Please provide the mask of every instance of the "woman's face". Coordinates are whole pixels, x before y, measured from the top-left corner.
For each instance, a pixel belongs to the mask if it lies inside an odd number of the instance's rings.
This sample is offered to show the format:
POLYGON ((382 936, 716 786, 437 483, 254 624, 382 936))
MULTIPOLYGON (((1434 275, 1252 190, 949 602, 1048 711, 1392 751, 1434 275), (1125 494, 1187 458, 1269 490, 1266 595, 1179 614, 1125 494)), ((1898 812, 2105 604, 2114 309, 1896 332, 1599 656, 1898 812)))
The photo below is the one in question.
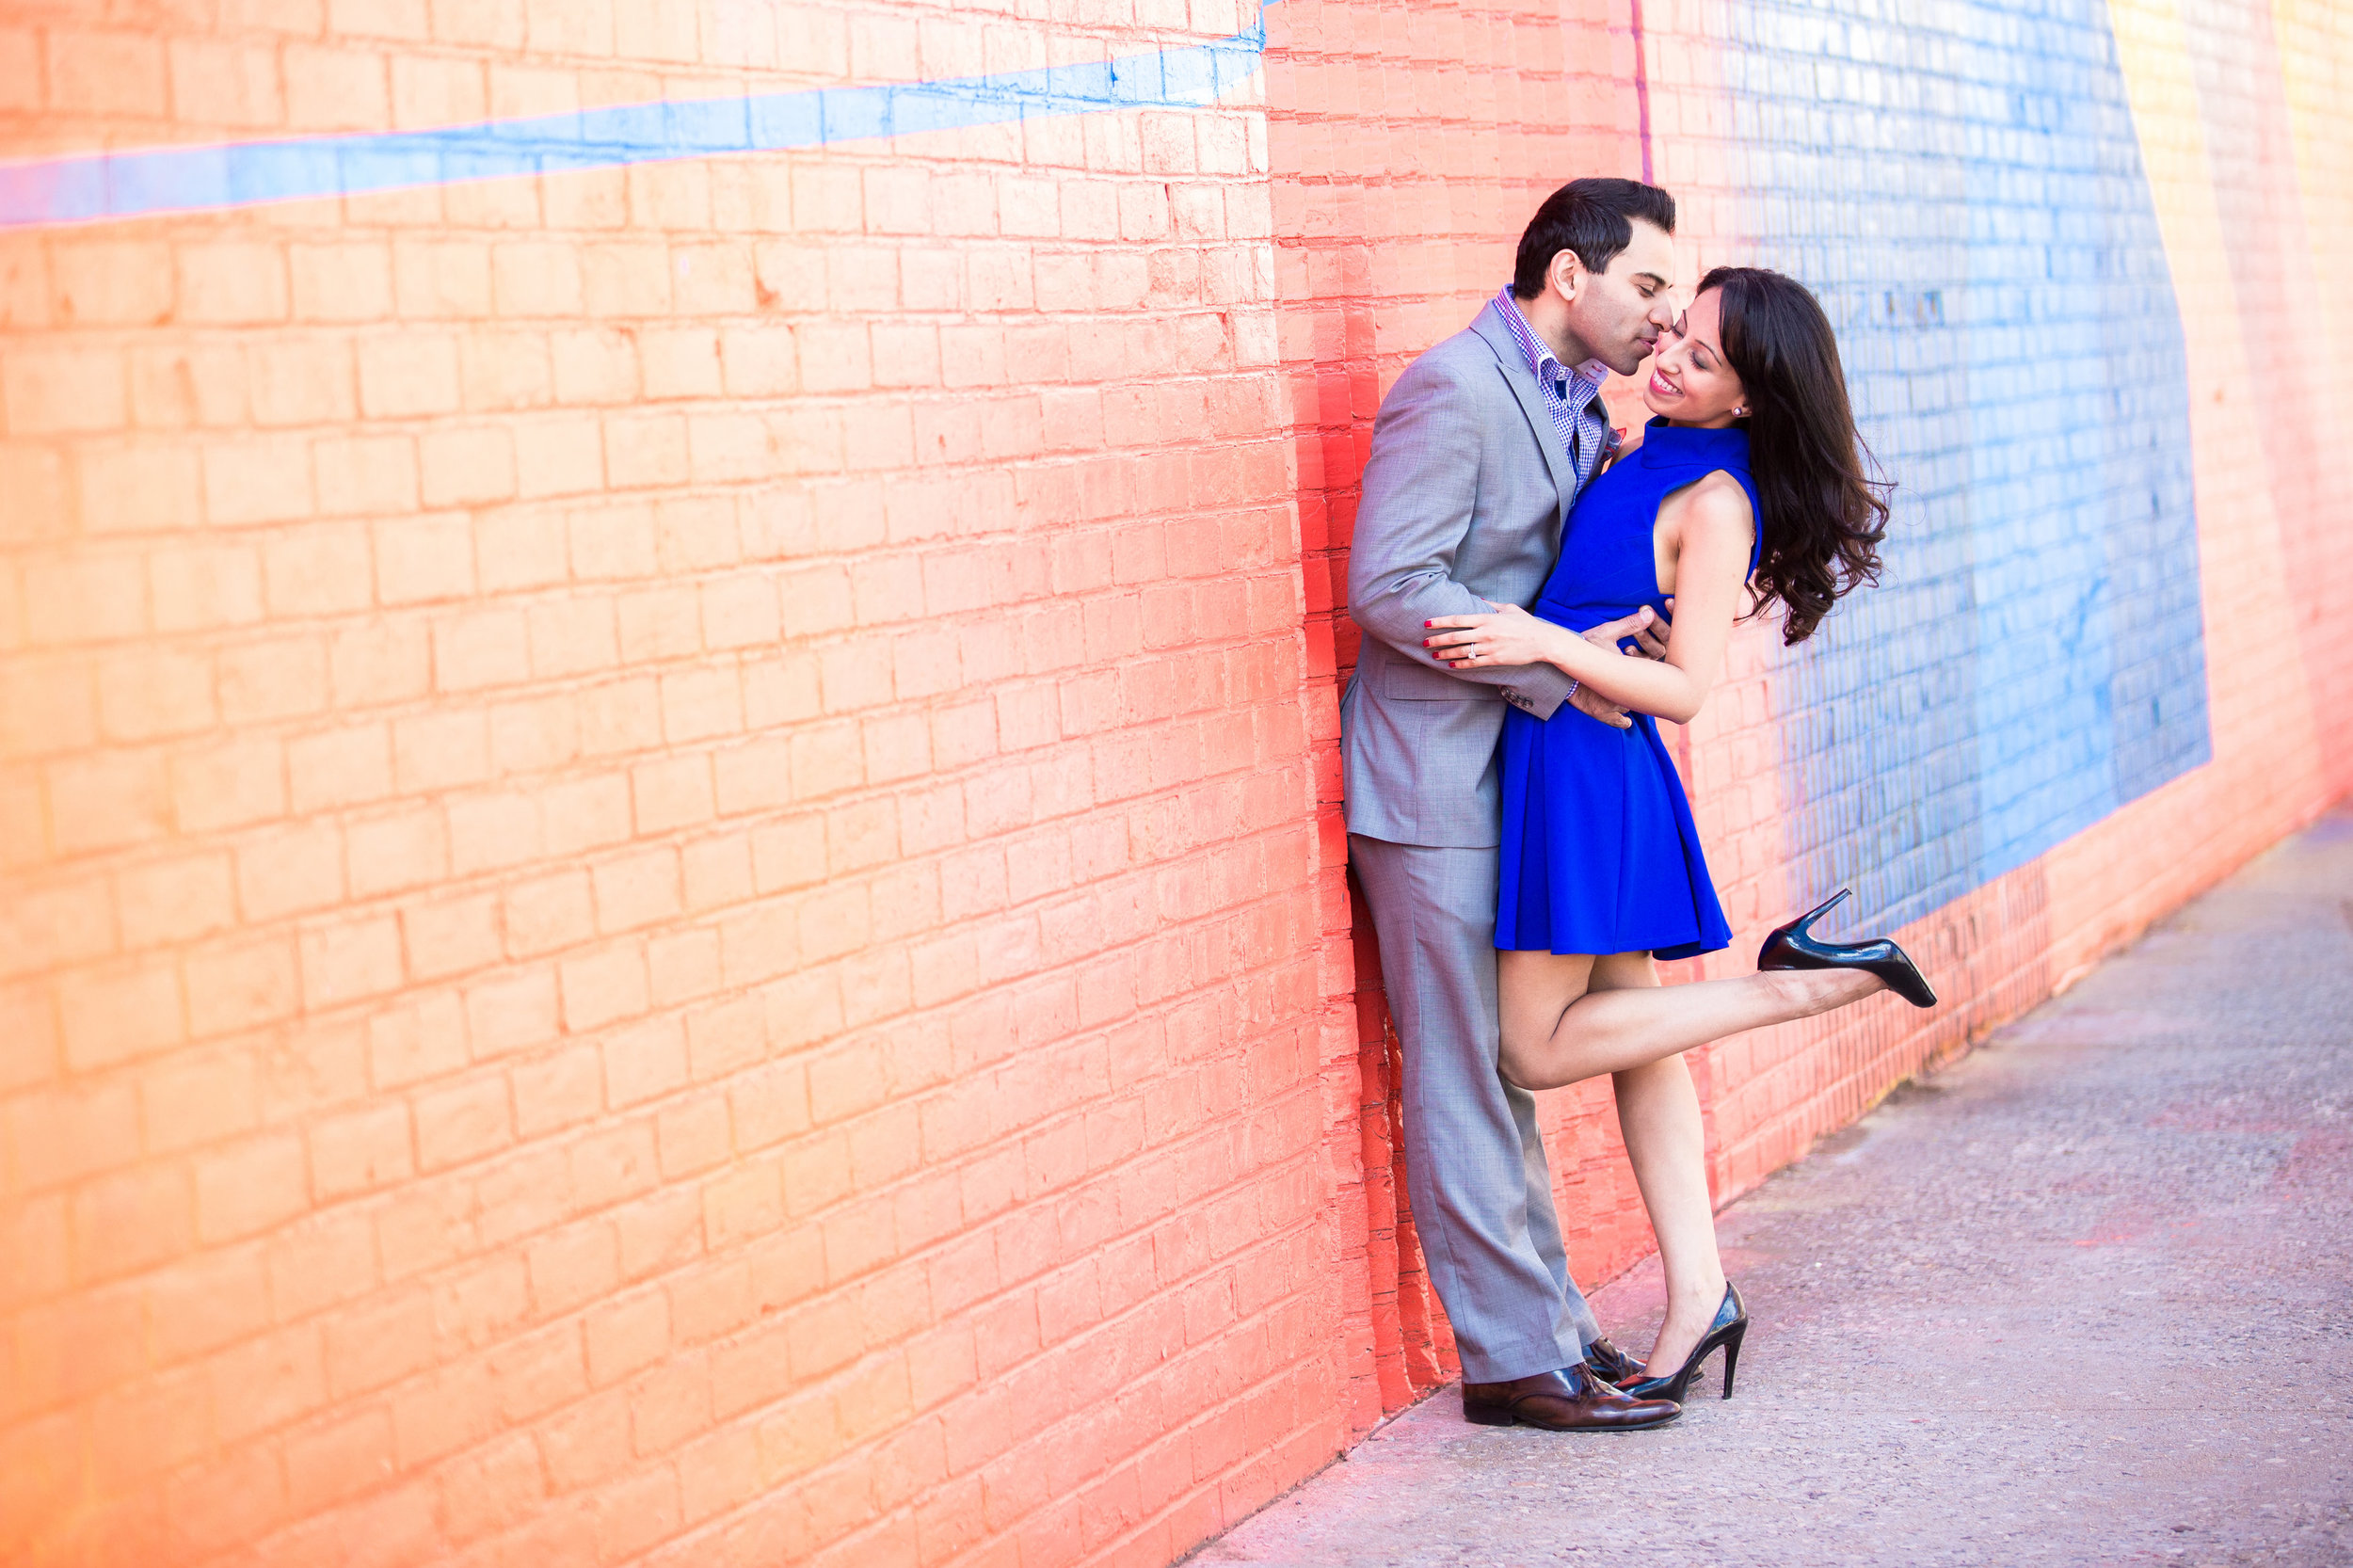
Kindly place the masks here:
POLYGON ((1677 424, 1721 428, 1749 413, 1745 389, 1724 358, 1721 345, 1721 290, 1709 290, 1699 295, 1673 327, 1661 337, 1644 389, 1644 402, 1651 411, 1677 424))

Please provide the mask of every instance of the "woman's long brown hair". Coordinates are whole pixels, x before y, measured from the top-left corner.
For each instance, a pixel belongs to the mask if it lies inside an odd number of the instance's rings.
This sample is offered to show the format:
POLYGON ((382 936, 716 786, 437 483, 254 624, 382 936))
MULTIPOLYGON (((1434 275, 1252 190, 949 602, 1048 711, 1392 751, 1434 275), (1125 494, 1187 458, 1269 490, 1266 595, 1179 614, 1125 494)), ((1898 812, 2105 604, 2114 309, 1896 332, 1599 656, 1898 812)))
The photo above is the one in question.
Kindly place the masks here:
POLYGON ((1748 395, 1751 474, 1762 506, 1760 561, 1750 584, 1758 614, 1777 600, 1785 609, 1784 644, 1795 645, 1811 635, 1836 600, 1862 583, 1876 582, 1881 564, 1876 547, 1885 537, 1891 485, 1878 479, 1855 426, 1833 329, 1812 293, 1783 274, 1761 268, 1721 266, 1705 275, 1699 291, 1721 290, 1721 349, 1748 395))

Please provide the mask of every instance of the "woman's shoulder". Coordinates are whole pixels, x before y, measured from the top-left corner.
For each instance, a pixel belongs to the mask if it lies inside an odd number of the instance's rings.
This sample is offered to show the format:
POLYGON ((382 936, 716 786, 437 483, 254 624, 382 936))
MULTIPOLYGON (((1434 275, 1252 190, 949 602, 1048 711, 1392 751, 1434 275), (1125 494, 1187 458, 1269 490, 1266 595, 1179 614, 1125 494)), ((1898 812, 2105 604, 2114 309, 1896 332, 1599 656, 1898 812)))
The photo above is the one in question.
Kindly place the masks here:
POLYGON ((1681 523, 1688 536, 1697 531, 1720 531, 1745 536, 1755 524, 1754 507, 1745 477, 1721 467, 1705 473, 1689 487, 1683 498, 1681 523))

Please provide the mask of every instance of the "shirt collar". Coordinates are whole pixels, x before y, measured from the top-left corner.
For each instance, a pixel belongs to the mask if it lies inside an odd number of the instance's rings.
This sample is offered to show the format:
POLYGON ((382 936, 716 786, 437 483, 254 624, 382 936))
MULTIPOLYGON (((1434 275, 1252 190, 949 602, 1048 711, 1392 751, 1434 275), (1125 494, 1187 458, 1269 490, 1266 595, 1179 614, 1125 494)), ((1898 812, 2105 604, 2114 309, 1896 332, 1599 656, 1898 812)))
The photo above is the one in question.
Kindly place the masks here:
POLYGON ((1589 360, 1572 373, 1533 330, 1511 288, 1508 284, 1499 290, 1495 302, 1499 312, 1540 383, 1556 388, 1564 381, 1583 387, 1585 395, 1577 400, 1580 404, 1597 395, 1608 372, 1598 360, 1589 360))

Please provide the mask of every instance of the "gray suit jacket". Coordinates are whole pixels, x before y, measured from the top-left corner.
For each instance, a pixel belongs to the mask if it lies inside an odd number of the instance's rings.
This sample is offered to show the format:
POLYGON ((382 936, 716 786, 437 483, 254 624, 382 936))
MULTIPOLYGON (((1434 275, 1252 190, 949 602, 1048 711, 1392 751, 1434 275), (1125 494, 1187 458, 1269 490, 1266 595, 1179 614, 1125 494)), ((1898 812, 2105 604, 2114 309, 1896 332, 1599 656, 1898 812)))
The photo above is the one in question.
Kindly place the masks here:
POLYGON ((1389 842, 1485 848, 1500 843, 1497 746, 1506 700, 1547 719, 1569 694, 1571 679, 1550 664, 1451 673, 1421 648, 1427 619, 1484 610, 1488 601, 1532 605, 1557 558, 1561 522, 1578 487, 1529 365, 1492 300, 1472 325, 1416 360, 1385 398, 1376 421, 1351 547, 1349 613, 1367 634, 1340 707, 1347 830, 1389 842))

